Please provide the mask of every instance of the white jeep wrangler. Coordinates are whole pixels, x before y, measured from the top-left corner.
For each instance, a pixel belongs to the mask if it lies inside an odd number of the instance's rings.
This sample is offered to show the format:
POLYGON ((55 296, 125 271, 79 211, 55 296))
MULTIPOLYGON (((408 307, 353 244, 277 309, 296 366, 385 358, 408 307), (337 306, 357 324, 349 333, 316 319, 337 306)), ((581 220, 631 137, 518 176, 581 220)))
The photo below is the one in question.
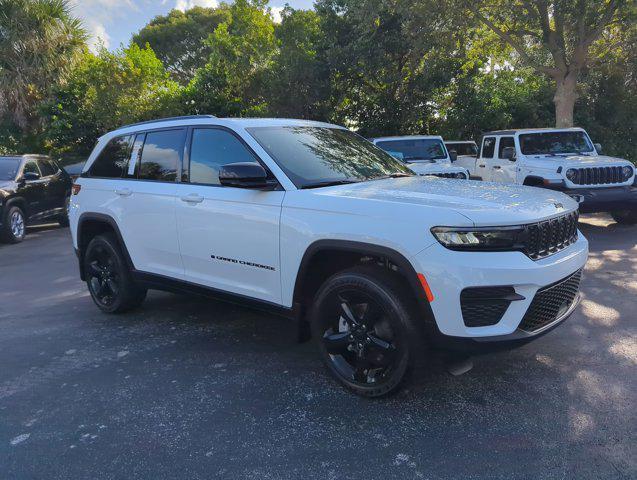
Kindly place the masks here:
POLYGON ((483 136, 480 154, 477 158, 459 157, 457 163, 469 169, 472 178, 488 181, 535 186, 561 191, 578 201, 580 212, 609 212, 618 223, 631 224, 637 223, 637 189, 635 185, 635 168, 631 161, 600 155, 601 146, 592 142, 586 132, 582 128, 551 129, 527 129, 490 132, 483 136))
POLYGON ((469 179, 469 171, 464 167, 451 164, 456 158, 455 154, 452 158, 445 145, 441 136, 417 136, 404 136, 382 137, 371 139, 372 143, 386 151, 394 157, 407 164, 410 169, 419 175, 426 175, 446 178, 469 179))
POLYGON ((529 341, 561 323, 576 308, 581 271, 587 259, 588 243, 577 231, 577 203, 562 193, 417 176, 393 157, 347 129, 326 123, 271 119, 219 119, 208 115, 167 119, 126 126, 101 137, 74 186, 70 209, 71 232, 81 274, 96 305, 106 313, 124 312, 141 304, 148 288, 197 293, 244 303, 294 318, 309 329, 328 368, 341 383, 362 396, 379 396, 395 390, 428 348, 437 347, 471 352, 502 348, 529 341))

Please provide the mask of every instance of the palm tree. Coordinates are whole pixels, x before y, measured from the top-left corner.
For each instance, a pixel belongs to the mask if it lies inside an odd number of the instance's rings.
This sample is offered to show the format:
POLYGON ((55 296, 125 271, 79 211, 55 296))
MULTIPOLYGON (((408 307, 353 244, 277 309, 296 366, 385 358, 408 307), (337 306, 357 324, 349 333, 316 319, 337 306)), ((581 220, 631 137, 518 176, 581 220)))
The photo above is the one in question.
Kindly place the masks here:
POLYGON ((37 106, 47 95, 51 87, 63 81, 79 55, 86 47, 86 33, 78 19, 72 16, 68 0, 0 0, 0 121, 17 126, 24 134, 33 131, 38 125, 37 106))

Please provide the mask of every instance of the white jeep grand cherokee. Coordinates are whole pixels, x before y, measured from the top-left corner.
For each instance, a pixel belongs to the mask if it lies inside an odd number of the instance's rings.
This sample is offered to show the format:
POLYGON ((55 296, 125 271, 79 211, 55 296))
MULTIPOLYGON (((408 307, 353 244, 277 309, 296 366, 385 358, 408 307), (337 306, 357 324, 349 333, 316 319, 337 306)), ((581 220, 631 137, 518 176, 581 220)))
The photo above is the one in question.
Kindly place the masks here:
POLYGON ((519 344, 538 336, 566 319, 577 305, 580 275, 587 258, 587 242, 577 231, 577 203, 562 193, 528 187, 495 185, 417 176, 390 155, 343 127, 317 122, 273 119, 217 119, 209 115, 147 122, 123 127, 100 138, 73 190, 70 213, 72 235, 83 278, 96 305, 107 313, 123 312, 141 304, 148 288, 195 292, 248 303, 293 317, 309 329, 329 370, 343 384, 360 395, 379 396, 395 390, 428 347, 440 347, 476 351, 519 344))

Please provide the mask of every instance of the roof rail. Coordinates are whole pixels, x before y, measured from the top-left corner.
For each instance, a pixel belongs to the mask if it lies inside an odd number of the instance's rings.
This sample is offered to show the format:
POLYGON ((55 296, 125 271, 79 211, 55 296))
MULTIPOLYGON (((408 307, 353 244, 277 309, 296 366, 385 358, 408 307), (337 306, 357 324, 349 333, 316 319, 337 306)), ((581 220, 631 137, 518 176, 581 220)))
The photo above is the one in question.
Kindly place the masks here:
POLYGON ((190 115, 182 116, 168 117, 150 120, 120 126, 117 130, 134 126, 149 124, 166 121, 179 120, 195 119, 210 118, 217 118, 216 116, 209 114, 202 115, 190 115))

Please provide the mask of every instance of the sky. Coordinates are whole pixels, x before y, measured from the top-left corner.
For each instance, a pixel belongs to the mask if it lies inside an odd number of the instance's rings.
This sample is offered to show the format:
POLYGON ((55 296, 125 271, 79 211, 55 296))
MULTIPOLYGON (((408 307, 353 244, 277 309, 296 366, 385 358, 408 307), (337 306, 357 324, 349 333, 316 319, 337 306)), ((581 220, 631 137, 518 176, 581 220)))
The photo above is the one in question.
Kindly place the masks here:
MULTIPOLYGON (((93 51, 100 43, 110 50, 115 50, 122 44, 127 45, 132 35, 138 31, 155 16, 167 14, 172 9, 186 10, 195 6, 214 7, 219 4, 219 0, 77 0, 72 0, 71 4, 74 14, 82 20, 90 36, 89 45, 93 51)), ((311 8, 314 0, 269 0, 276 21, 279 12, 287 3, 294 8, 311 8)))

